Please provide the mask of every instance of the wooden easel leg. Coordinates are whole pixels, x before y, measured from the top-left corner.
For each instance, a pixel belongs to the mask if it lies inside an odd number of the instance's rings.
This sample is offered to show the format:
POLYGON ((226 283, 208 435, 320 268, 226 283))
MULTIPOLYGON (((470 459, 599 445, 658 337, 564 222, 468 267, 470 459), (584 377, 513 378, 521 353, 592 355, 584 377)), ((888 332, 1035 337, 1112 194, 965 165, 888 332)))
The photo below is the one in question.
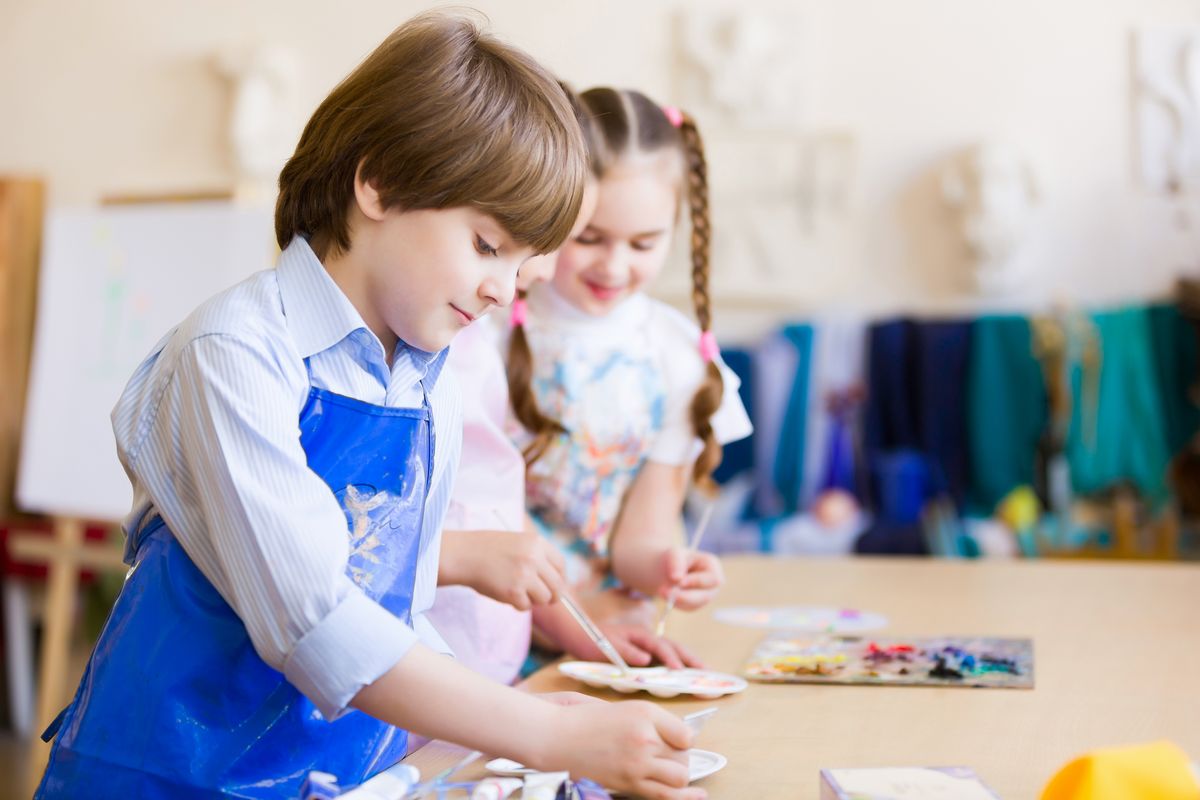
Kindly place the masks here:
POLYGON ((79 568, 75 557, 84 543, 84 525, 79 519, 60 518, 54 520, 53 533, 57 554, 49 563, 47 599, 43 626, 35 734, 29 760, 28 796, 32 796, 44 771, 50 747, 40 740, 40 734, 53 720, 66 702, 66 676, 69 666, 71 635, 78 596, 79 568))

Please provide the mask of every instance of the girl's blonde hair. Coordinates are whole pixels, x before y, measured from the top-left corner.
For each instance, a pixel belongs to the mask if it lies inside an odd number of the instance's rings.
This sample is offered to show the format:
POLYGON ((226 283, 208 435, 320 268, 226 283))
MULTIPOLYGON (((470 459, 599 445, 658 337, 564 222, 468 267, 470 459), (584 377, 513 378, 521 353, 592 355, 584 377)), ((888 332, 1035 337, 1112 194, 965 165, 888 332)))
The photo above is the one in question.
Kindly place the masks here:
MULTIPOLYGON (((693 304, 702 335, 711 335, 711 306, 709 296, 710 248, 711 229, 709 215, 707 169, 702 139, 693 117, 673 109, 664 109, 637 91, 595 88, 578 95, 587 121, 589 162, 594 176, 601 180, 610 168, 622 160, 639 155, 674 154, 680 169, 680 191, 689 209, 693 304)), ((698 487, 710 491, 716 489, 710 475, 721 462, 722 452, 711 425, 711 418, 720 406, 723 395, 723 379, 715 360, 706 357, 704 380, 692 400, 690 410, 692 426, 704 446, 693 467, 693 479, 698 487)), ((532 370, 528 360, 528 347, 524 345, 524 363, 513 369, 514 354, 510 348, 510 391, 517 417, 535 437, 525 451, 527 464, 531 464, 563 429, 560 424, 543 416, 540 422, 526 412, 527 422, 517 406, 533 395, 529 385, 532 370)))
POLYGON ((587 176, 586 150, 569 104, 553 77, 529 56, 483 32, 474 21, 457 16, 429 12, 400 26, 327 96, 306 125, 295 152, 282 171, 275 217, 277 242, 284 248, 295 235, 306 234, 319 257, 351 249, 349 222, 356 173, 379 191, 384 207, 410 210, 473 207, 495 218, 516 241, 541 253, 553 251, 567 238, 578 214, 587 176))

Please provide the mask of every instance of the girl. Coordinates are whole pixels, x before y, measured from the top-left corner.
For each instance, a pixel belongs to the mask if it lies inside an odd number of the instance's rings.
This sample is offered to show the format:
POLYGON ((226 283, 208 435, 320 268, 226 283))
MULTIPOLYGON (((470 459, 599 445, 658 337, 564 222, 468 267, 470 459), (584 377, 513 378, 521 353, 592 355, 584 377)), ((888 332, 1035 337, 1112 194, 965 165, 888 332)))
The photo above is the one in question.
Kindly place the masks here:
MULTIPOLYGON (((708 284, 709 235, 706 168, 699 134, 693 121, 675 109, 663 109, 638 92, 595 88, 580 96, 597 125, 597 144, 590 157, 598 188, 597 207, 584 230, 560 249, 555 276, 547 287, 530 293, 527 320, 513 334, 509 363, 514 412, 525 430, 520 440, 531 463, 527 476, 527 506, 536 520, 568 553, 568 581, 595 589, 610 572, 622 585, 643 595, 664 596, 675 589, 679 608, 694 609, 710 600, 723 579, 718 559, 707 553, 689 553, 680 546, 680 512, 689 480, 708 491, 724 443, 747 436, 752 428, 738 397, 736 377, 721 363, 711 329, 708 284), (665 264, 679 210, 686 201, 690 213, 693 297, 699 328, 673 309, 646 296, 643 291, 665 264)), ((570 629, 561 619, 544 621, 549 632, 570 629)))
POLYGON ((557 705, 488 681, 437 652, 445 649, 426 619, 437 572, 440 526, 459 457, 461 414, 456 385, 443 369, 449 340, 475 318, 512 300, 516 270, 527 257, 556 249, 575 221, 585 181, 584 148, 568 104, 549 75, 526 55, 483 34, 466 20, 430 14, 401 26, 324 100, 308 124, 280 179, 275 232, 283 252, 279 264, 212 298, 166 336, 136 371, 113 413, 118 452, 134 487, 134 507, 125 522, 130 572, 71 705, 47 733, 57 736, 38 797, 293 798, 309 769, 322 769, 353 785, 404 756, 408 729, 656 798, 702 797, 686 787, 689 735, 681 720, 647 703, 557 705))
MULTIPOLYGON (((429 617, 462 663, 505 684, 516 680, 530 648, 532 619, 552 613, 546 608, 562 588, 563 558, 553 544, 529 525, 524 508, 524 459, 505 431, 510 396, 499 347, 499 331, 490 318, 470 326, 456 337, 447 362, 463 385, 464 409, 463 457, 446 516, 437 595, 429 617)), ((637 626, 598 622, 629 664, 641 666, 656 658, 672 668, 695 662, 685 651, 637 626)), ((554 276, 556 253, 527 260, 517 275, 519 295, 554 276)), ((567 628, 559 645, 578 658, 603 659, 603 655, 582 632, 567 628)), ((594 125, 574 91, 563 85, 589 149, 595 146, 594 125)), ((589 179, 572 237, 580 233, 592 215, 596 199, 595 181, 589 179)))

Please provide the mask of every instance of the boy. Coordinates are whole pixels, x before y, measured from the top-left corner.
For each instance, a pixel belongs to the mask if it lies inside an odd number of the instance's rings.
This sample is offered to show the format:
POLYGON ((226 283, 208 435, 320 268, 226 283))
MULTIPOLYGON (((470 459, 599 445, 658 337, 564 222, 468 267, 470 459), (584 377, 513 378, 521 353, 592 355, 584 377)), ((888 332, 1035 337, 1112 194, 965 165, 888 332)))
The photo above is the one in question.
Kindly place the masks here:
POLYGON ((448 344, 461 327, 513 297, 516 270, 527 257, 557 248, 576 219, 584 184, 583 144, 566 100, 551 77, 532 60, 459 19, 429 15, 403 25, 330 94, 313 115, 281 177, 275 224, 281 263, 208 301, 166 337, 135 373, 112 414, 118 450, 134 488, 134 507, 125 523, 130 574, 72 703, 47 734, 58 734, 38 797, 293 797, 309 769, 323 769, 352 785, 404 756, 408 729, 547 768, 559 768, 650 797, 703 797, 686 787, 688 734, 681 721, 648 703, 558 705, 487 681, 439 654, 440 640, 424 618, 436 582, 440 527, 461 444, 461 418, 456 390, 442 370, 448 344))

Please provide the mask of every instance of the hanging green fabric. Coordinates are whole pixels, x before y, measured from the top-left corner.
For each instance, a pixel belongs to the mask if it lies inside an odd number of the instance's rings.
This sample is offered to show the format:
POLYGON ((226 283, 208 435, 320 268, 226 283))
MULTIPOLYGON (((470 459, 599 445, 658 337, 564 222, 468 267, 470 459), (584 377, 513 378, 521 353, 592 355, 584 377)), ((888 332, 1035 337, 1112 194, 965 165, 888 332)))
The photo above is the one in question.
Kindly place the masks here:
POLYGON ((1197 335, 1192 325, 1180 315, 1174 305, 1153 305, 1147 311, 1157 372, 1161 389, 1168 452, 1172 455, 1180 451, 1200 428, 1200 409, 1191 399, 1190 388, 1197 378, 1197 335))
POLYGON ((813 338, 813 327, 808 324, 793 324, 785 327, 781 333, 796 350, 798 356, 796 370, 782 425, 774 469, 775 484, 784 502, 784 513, 798 512, 804 476, 804 466, 807 443, 806 437, 813 338))
POLYGON ((1122 480, 1130 481, 1151 501, 1157 503, 1166 498, 1166 471, 1169 458, 1166 424, 1163 417, 1164 405, 1148 315, 1143 307, 1097 313, 1093 317, 1099 340, 1098 376, 1093 379, 1084 360, 1073 358, 1070 369, 1072 392, 1072 420, 1066 448, 1074 491, 1086 494, 1100 491, 1122 480))
POLYGON ((1026 318, 1014 316, 980 317, 973 329, 967 373, 967 424, 971 482, 969 511, 990 515, 998 502, 1016 486, 1033 484, 1038 441, 1047 423, 1046 389, 1040 365, 1033 354, 1030 325, 1026 318))

